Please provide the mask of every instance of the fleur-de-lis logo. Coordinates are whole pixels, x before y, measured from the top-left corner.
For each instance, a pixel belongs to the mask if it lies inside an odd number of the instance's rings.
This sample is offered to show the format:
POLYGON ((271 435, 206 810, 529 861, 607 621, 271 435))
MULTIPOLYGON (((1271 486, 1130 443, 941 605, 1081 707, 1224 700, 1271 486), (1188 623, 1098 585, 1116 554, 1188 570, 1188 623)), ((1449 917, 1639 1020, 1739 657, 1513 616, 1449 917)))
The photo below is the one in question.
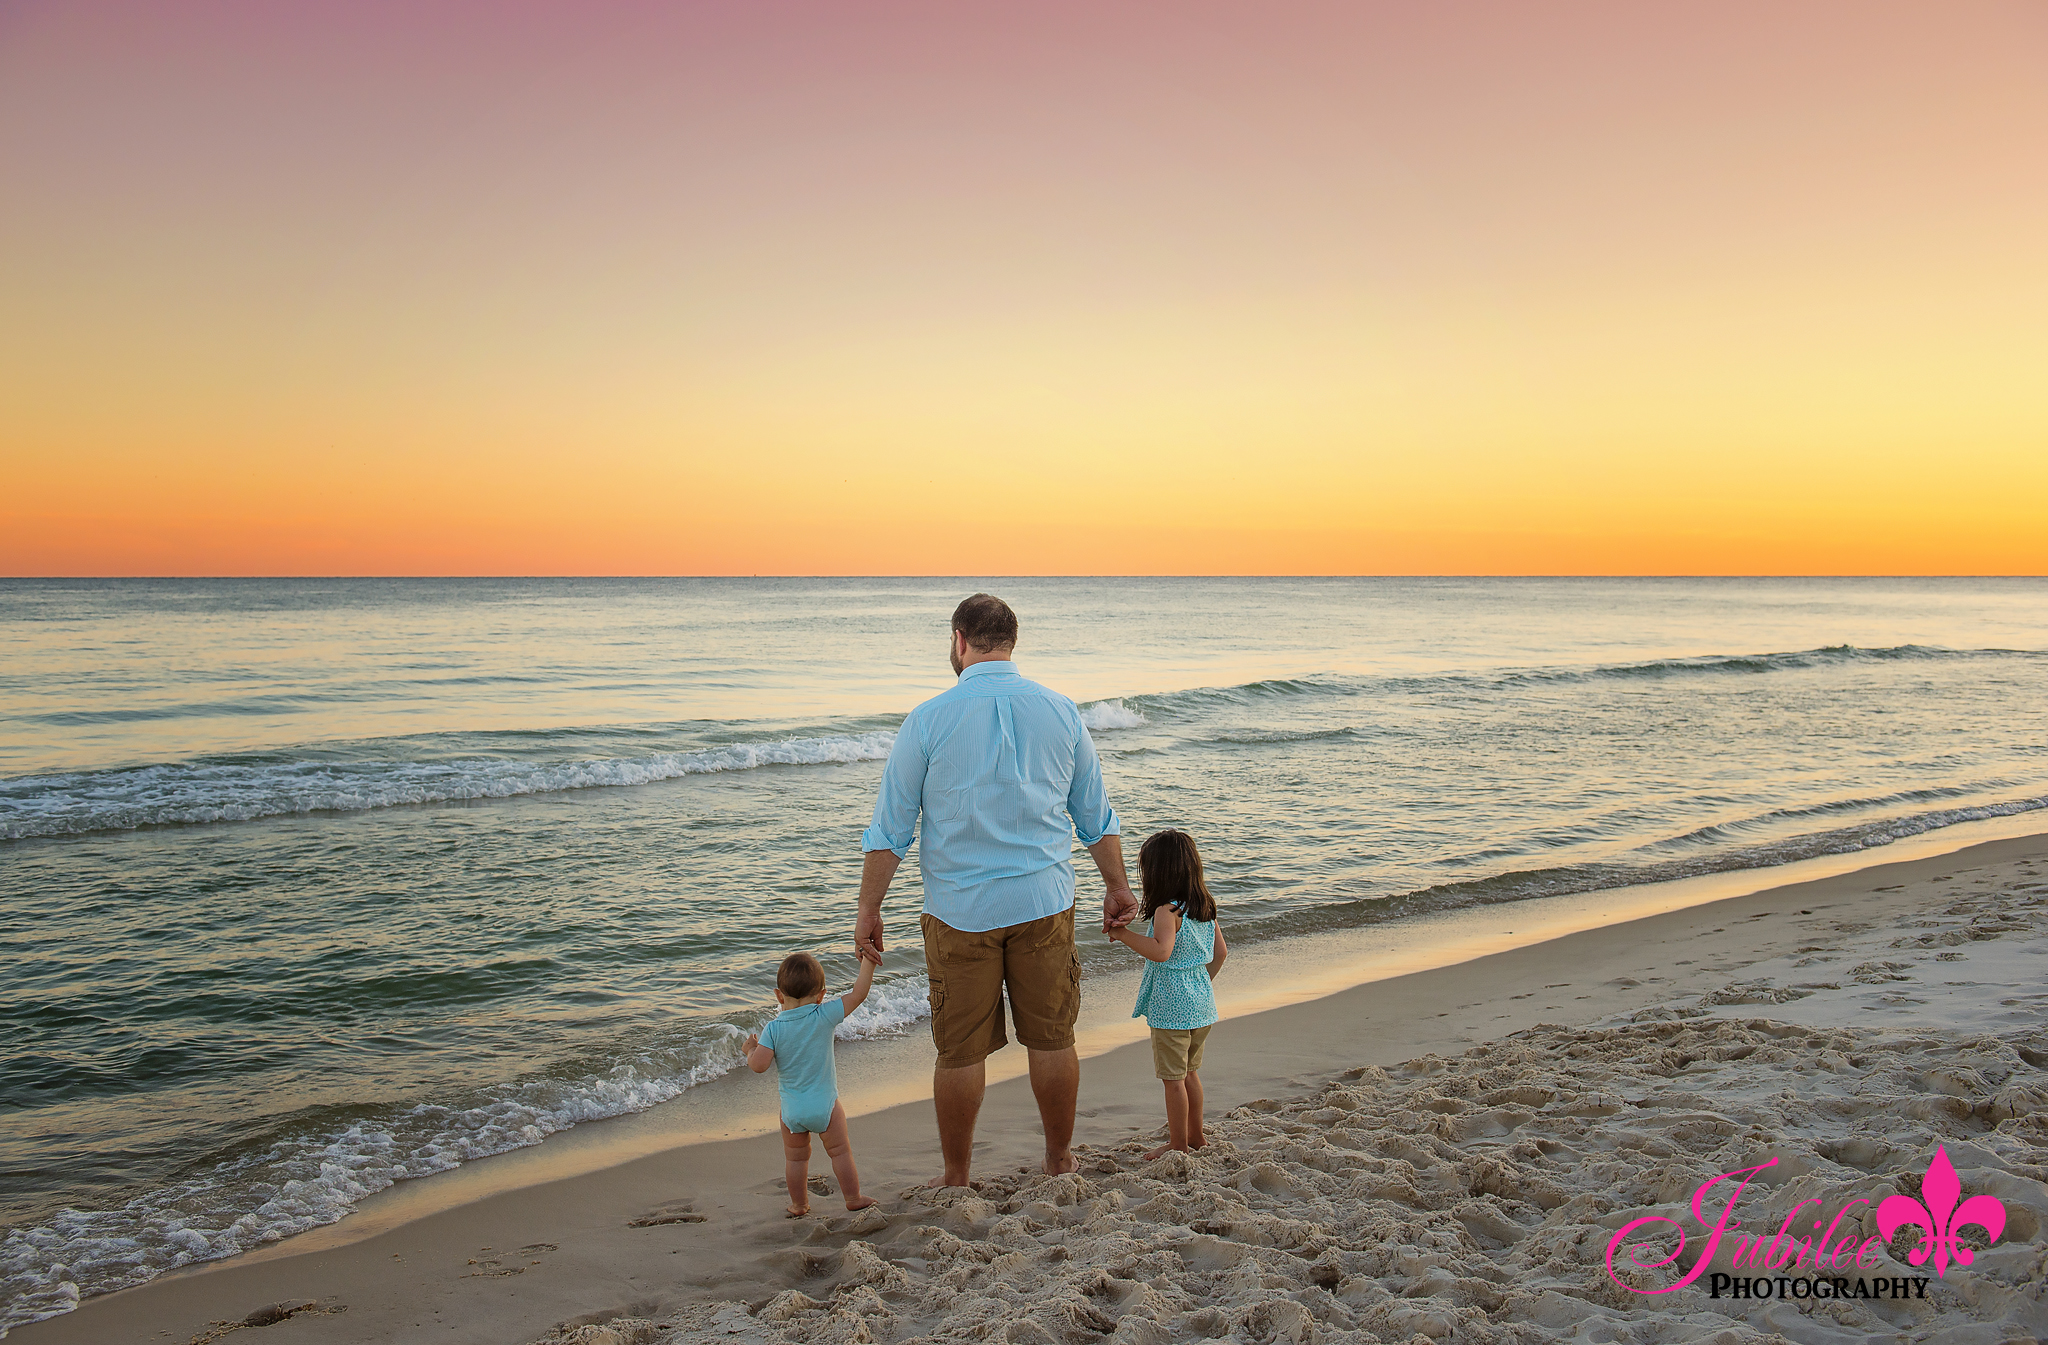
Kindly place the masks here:
POLYGON ((1880 1235, 1889 1243, 1899 1228, 1912 1224, 1926 1230, 1920 1244, 1907 1258, 1910 1264, 1920 1267, 1932 1256, 1938 1277, 1942 1277, 1951 1258, 1960 1266, 1969 1266, 1975 1254, 1955 1236, 1967 1224, 1983 1226, 1994 1244, 2001 1235, 2007 1218, 2001 1201, 1986 1195, 1976 1195, 1956 1205, 1962 1184, 1942 1145, 1938 1147, 1923 1180, 1921 1200, 1898 1193, 1888 1197, 1877 1207, 1876 1220, 1880 1235))

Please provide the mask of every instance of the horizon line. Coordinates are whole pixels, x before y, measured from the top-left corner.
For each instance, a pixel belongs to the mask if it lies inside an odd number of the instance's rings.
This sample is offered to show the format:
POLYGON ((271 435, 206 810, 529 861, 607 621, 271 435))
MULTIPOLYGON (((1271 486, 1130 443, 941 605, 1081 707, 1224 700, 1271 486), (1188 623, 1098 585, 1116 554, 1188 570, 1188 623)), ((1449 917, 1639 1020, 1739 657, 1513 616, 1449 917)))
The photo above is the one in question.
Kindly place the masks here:
POLYGON ((1489 579, 1493 580, 1710 579, 1790 580, 1795 579, 2048 579, 2048 573, 2020 572, 1676 572, 1409 572, 1387 573, 1347 572, 1234 573, 1212 572, 1035 573, 750 573, 746 574, 618 573, 422 573, 389 574, 325 572, 238 574, 0 575, 0 582, 85 582, 323 580, 521 580, 637 580, 860 579, 865 580, 1012 579, 1489 579))

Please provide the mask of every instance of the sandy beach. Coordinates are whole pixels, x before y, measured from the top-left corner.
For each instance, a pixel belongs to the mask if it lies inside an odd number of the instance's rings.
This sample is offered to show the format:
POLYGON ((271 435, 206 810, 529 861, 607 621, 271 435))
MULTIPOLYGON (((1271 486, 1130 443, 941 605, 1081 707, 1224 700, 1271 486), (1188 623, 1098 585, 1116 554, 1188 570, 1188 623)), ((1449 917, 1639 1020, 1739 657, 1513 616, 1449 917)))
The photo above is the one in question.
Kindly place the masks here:
MULTIPOLYGON (((853 1130, 866 1188, 886 1198, 855 1217, 838 1210, 819 1162, 813 1218, 784 1220, 773 1135, 683 1146, 566 1180, 503 1192, 347 1244, 179 1272, 14 1333, 29 1345, 123 1341, 528 1342, 1013 1340, 1495 1341, 2030 1340, 2048 1331, 2048 838, 2028 837, 1778 888, 1600 928, 1225 1021, 1205 1067, 1213 1143, 1203 1152, 1141 1161, 1162 1120, 1143 1045, 1123 1045, 1084 1062, 1080 1173, 1048 1178, 1030 1171, 1037 1125, 1021 1080, 992 1086, 979 1134, 977 1190, 922 1191, 934 1157, 928 1104, 908 1103, 860 1117, 853 1130), (1606 1270, 1615 1231, 1646 1215, 1681 1221, 1703 1181, 1777 1158, 1745 1196, 1746 1227, 1775 1229, 1799 1200, 1851 1208, 1834 1236, 1874 1237, 1871 1201, 1918 1186, 1938 1144, 1970 1193, 1995 1196, 2008 1220, 1996 1246, 1937 1278, 1904 1262, 1910 1228, 1848 1275, 1929 1281, 1920 1296, 1745 1301, 1709 1296, 1707 1278, 1668 1294, 1633 1293, 1606 1270)), ((1671 1281, 1622 1268, 1640 1289, 1671 1281)))

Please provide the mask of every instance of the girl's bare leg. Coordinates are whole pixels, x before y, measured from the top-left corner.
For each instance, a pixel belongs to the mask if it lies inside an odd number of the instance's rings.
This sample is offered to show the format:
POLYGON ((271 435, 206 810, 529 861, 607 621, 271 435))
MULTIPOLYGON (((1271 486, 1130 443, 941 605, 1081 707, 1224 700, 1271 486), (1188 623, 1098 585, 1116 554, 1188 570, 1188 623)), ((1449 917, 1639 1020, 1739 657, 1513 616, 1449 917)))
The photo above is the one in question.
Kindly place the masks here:
POLYGON ((1187 1102, 1187 1142, 1189 1149, 1198 1149, 1206 1146, 1203 1128, 1204 1093, 1198 1074, 1191 1071, 1183 1080, 1187 1102))
POLYGON ((799 1217, 809 1213, 809 1195, 807 1186, 811 1136, 807 1133, 794 1133, 784 1124, 780 1124, 785 1154, 785 1178, 790 1200, 787 1212, 789 1217, 799 1217))
POLYGON ((1185 1151, 1188 1147, 1188 1129, 1189 1099, 1185 1079, 1162 1080, 1169 1135, 1168 1143, 1151 1150, 1143 1156, 1146 1161, 1154 1160, 1170 1150, 1185 1151))
POLYGON ((858 1172, 851 1152, 848 1122, 841 1103, 835 1102, 828 1126, 822 1137, 823 1146, 829 1159, 849 1211, 859 1210, 876 1204, 875 1199, 861 1196, 858 1172))

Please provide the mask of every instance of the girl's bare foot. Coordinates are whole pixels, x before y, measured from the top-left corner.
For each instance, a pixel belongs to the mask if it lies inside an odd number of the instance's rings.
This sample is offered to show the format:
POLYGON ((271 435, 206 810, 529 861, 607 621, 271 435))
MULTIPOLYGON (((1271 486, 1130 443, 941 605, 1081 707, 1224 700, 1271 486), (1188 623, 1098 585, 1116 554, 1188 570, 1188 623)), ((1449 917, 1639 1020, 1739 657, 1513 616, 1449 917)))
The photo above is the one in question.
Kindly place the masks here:
POLYGON ((1188 1149, 1193 1150, 1207 1147, 1208 1141, 1202 1137, 1194 1137, 1189 1140, 1188 1149))
POLYGON ((786 1217, 794 1219, 807 1216, 810 1212, 809 1206, 789 1205, 786 1210, 786 1217))
POLYGON ((846 1202, 846 1207, 849 1212, 856 1211, 874 1206, 879 1202, 875 1198, 865 1197, 860 1197, 846 1202))

